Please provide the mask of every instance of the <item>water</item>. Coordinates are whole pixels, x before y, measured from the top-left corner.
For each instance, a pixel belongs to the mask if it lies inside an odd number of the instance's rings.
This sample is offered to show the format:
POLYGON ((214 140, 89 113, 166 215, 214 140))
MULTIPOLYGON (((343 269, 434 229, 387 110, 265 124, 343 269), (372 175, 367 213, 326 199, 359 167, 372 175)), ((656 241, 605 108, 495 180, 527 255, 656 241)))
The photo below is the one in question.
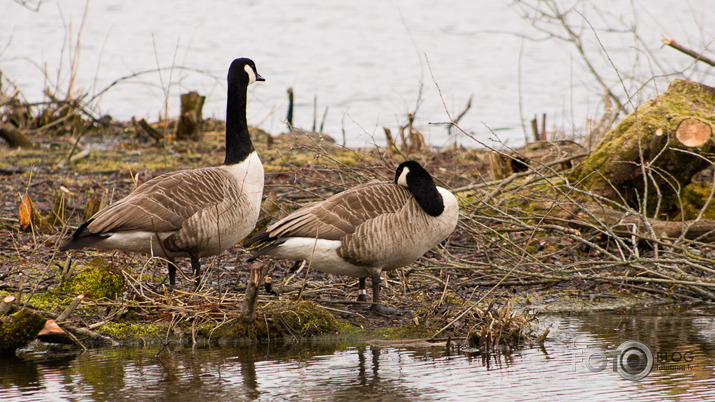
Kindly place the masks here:
POLYGON ((416 349, 359 344, 311 343, 246 347, 180 348, 156 355, 159 347, 90 350, 78 356, 50 359, 38 353, 15 360, 3 360, 0 364, 0 400, 194 400, 210 396, 212 400, 351 400, 462 400, 466 398, 598 400, 714 399, 715 395, 715 326, 710 309, 672 312, 661 310, 635 314, 603 313, 573 317, 559 316, 541 317, 541 326, 553 328, 543 348, 536 347, 488 358, 464 350, 448 352, 442 348, 416 349), (626 380, 612 370, 612 359, 603 371, 589 372, 583 361, 591 355, 613 350, 626 340, 640 340, 653 350, 655 362, 652 372, 640 381, 626 380))
MULTIPOLYGON (((244 55, 253 58, 267 81, 249 89, 249 122, 275 134, 285 130, 286 88, 294 87, 296 95, 295 126, 310 129, 314 120, 313 98, 317 97, 317 122, 328 107, 324 130, 341 142, 344 129, 347 146, 384 143, 383 125, 395 130, 420 101, 415 125, 432 145, 441 146, 456 141, 469 146, 479 145, 461 134, 450 139, 444 126, 435 124, 449 120, 444 106, 454 118, 473 95, 472 107, 459 125, 482 143, 496 138, 514 146, 523 142, 530 118, 546 112, 549 126, 570 133, 583 133, 587 118, 599 117, 603 92, 585 67, 574 47, 536 30, 521 17, 530 4, 543 8, 546 3, 509 1, 365 0, 358 2, 328 2, 316 0, 214 1, 168 0, 90 1, 83 24, 84 0, 24 0, 30 5, 41 4, 35 12, 15 1, 0 1, 0 70, 32 101, 41 100, 44 86, 57 87, 59 93, 87 93, 87 101, 120 78, 140 73, 136 78, 123 80, 91 103, 97 114, 107 113, 120 120, 143 116, 153 122, 168 109, 168 116, 177 116, 179 94, 194 89, 207 96, 205 116, 225 117, 225 74, 231 59, 244 55), (76 39, 83 23, 79 46, 76 39)), ((575 12, 567 20, 581 36, 589 58, 610 88, 623 98, 626 91, 637 102, 647 99, 674 77, 687 76, 713 86, 712 69, 660 44, 661 34, 712 56, 713 30, 705 23, 715 19, 713 3, 703 0, 675 5, 669 0, 580 2, 557 0, 563 7, 573 4, 591 25, 575 12), (634 26, 639 38, 627 31, 634 26)))

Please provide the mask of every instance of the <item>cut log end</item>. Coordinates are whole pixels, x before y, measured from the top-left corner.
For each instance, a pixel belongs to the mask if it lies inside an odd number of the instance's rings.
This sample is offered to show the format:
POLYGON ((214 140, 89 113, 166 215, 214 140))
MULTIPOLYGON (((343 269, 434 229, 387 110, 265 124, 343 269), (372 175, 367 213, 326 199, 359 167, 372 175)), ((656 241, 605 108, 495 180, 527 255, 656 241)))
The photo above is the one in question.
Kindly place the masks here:
POLYGON ((0 316, 2 316, 8 314, 11 310, 14 301, 15 301, 16 297, 13 295, 9 295, 5 297, 4 297, 0 303, 0 316))
POLYGON ((681 144, 688 147, 699 147, 711 140, 712 132, 712 127, 708 124, 698 119, 692 118, 688 118, 681 121, 676 130, 676 137, 681 144))
POLYGON ((38 333, 37 338, 41 341, 48 343, 65 344, 73 344, 74 342, 71 336, 64 330, 59 326, 55 320, 49 319, 45 324, 44 328, 38 333))

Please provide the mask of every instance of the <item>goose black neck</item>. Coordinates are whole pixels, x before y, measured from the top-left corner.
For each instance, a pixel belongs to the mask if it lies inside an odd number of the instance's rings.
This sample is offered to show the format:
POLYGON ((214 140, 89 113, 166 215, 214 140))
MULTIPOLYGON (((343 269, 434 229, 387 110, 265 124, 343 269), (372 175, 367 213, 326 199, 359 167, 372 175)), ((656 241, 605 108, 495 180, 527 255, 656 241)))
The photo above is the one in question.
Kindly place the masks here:
POLYGON ((244 160, 254 149, 248 130, 246 116, 247 94, 247 83, 237 82, 229 82, 227 101, 226 128, 226 152, 224 164, 229 165, 238 163, 244 160))
POLYGON ((421 208, 428 214, 435 217, 441 215, 444 210, 444 202, 441 194, 435 184, 432 178, 429 174, 408 175, 407 180, 408 188, 421 208))

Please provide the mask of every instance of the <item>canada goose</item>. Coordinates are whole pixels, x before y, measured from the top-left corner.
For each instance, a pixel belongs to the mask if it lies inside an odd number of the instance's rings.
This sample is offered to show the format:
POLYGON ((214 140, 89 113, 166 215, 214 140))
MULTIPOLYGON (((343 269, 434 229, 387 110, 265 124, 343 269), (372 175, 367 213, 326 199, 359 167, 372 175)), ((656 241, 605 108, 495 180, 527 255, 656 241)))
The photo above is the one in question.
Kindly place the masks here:
POLYGON ((96 248, 139 252, 168 259, 169 284, 174 287, 176 270, 175 257, 190 257, 197 286, 200 279, 200 258, 219 254, 239 242, 254 229, 259 213, 264 183, 264 169, 250 139, 246 118, 247 87, 254 82, 265 80, 258 73, 253 60, 240 57, 231 63, 228 74, 226 129, 226 154, 223 166, 183 170, 166 173, 145 182, 124 198, 100 211, 80 226, 65 243, 61 245, 60 250, 78 249, 90 246, 96 248))
POLYGON ((382 271, 393 270, 411 263, 443 240, 453 232, 458 220, 458 204, 454 195, 446 189, 435 185, 429 173, 417 161, 408 161, 400 164, 396 171, 394 182, 372 182, 358 186, 332 196, 325 200, 299 209, 260 232, 253 239, 263 245, 251 258, 265 254, 284 259, 305 260, 311 267, 323 272, 359 278, 359 301, 366 301, 366 277, 371 276, 373 296, 371 309, 383 313, 394 313, 395 309, 380 305, 380 275, 382 271))

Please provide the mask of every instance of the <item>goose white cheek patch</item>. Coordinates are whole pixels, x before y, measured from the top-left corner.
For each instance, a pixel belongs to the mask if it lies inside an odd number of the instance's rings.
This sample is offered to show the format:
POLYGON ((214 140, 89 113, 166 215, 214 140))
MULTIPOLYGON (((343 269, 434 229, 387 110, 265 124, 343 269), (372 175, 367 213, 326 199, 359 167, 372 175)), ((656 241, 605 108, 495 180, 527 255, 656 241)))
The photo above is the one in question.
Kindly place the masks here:
POLYGON ((249 77, 249 85, 252 84, 256 82, 256 75, 255 71, 251 68, 251 66, 247 64, 247 65, 244 66, 244 70, 245 70, 249 77))
POLYGON ((406 180, 406 176, 407 176, 409 172, 409 168, 407 168, 405 167, 402 171, 399 177, 398 176, 397 184, 406 188, 408 187, 407 181, 406 180))

